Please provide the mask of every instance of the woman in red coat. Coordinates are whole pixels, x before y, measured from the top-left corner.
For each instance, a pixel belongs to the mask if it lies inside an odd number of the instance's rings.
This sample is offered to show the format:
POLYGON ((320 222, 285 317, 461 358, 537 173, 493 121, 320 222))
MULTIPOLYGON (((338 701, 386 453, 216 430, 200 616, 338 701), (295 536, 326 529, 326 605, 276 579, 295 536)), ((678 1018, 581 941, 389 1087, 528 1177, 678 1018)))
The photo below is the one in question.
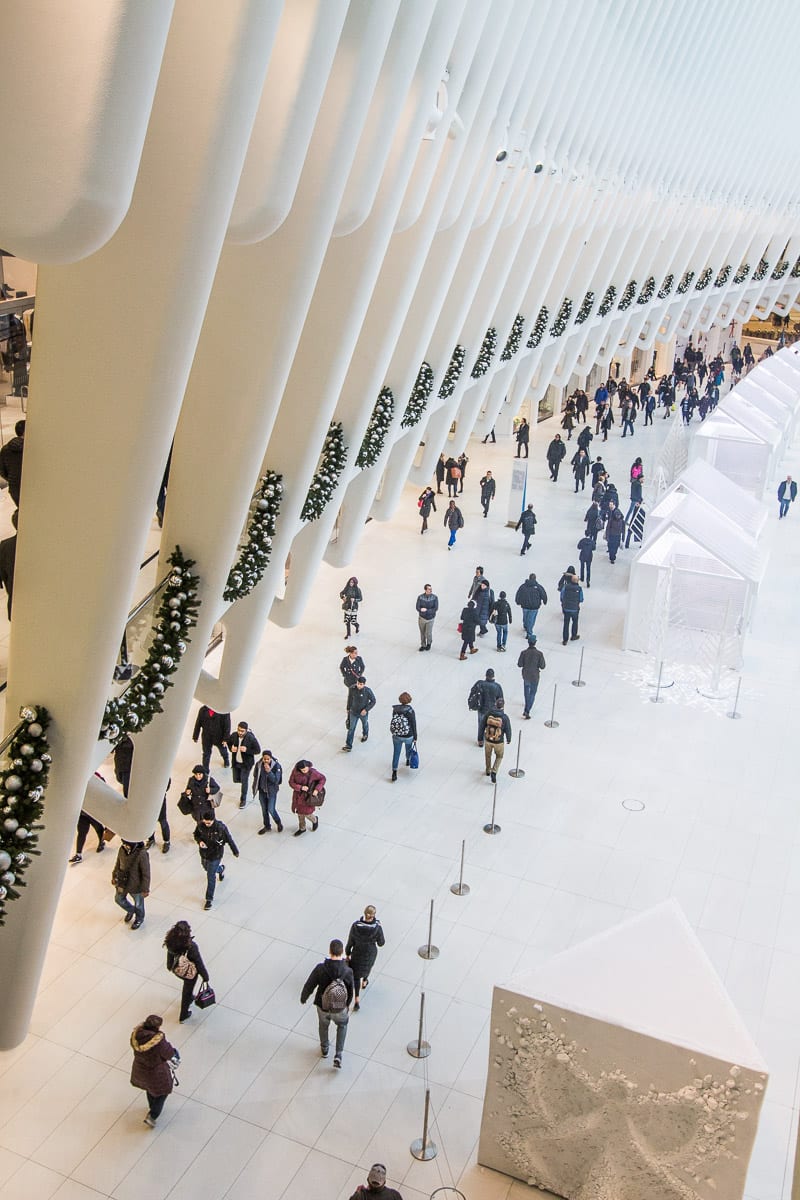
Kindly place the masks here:
POLYGON ((316 812, 318 805, 312 802, 325 787, 326 777, 314 767, 310 760, 299 760, 291 772, 288 782, 292 790, 292 811, 298 815, 299 828, 293 836, 299 836, 306 831, 306 817, 310 818, 312 832, 317 830, 319 822, 316 812))
POLYGON ((145 1090, 148 1102, 148 1113, 144 1120, 145 1124, 153 1128, 163 1108, 166 1099, 173 1089, 173 1077, 169 1064, 170 1060, 178 1062, 180 1058, 178 1051, 169 1043, 161 1029, 164 1020, 158 1015, 150 1015, 132 1031, 130 1042, 133 1052, 133 1062, 130 1081, 133 1086, 145 1090))

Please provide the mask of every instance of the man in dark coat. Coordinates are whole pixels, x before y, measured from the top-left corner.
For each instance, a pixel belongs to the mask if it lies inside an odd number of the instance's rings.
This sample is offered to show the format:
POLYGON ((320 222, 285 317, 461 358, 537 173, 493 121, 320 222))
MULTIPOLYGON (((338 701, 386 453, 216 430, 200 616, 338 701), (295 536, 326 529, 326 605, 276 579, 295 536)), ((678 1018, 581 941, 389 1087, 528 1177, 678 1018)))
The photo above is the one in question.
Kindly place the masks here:
POLYGON ((23 418, 15 423, 15 437, 9 440, 0 450, 0 476, 7 480, 9 492, 15 505, 19 506, 24 445, 24 438, 26 423, 23 418))
POLYGON ((212 748, 216 747, 219 751, 225 767, 229 766, 229 759, 226 741, 231 732, 230 712, 218 712, 206 706, 201 706, 196 719, 192 739, 196 743, 201 738, 203 766, 207 773, 210 768, 210 760, 212 748))
POLYGON ((245 808, 247 801, 247 794, 249 778, 257 755, 261 754, 261 748, 257 739, 250 729, 247 721, 239 721, 235 732, 229 735, 226 741, 231 757, 231 765, 233 782, 240 784, 240 797, 239 808, 245 808))
POLYGON ((496 493, 496 484, 491 471, 487 470, 486 474, 480 481, 481 493, 480 491, 481 504, 485 518, 487 518, 490 504, 496 493))
POLYGON ((139 929, 145 918, 145 910, 144 899, 149 895, 151 879, 149 857, 144 843, 138 842, 122 841, 112 873, 112 884, 115 889, 115 903, 126 911, 125 924, 131 924, 131 929, 139 929), (128 899, 129 895, 133 902, 128 899))
POLYGON ((577 439, 578 448, 584 450, 588 457, 589 451, 589 444, 593 439, 593 435, 588 425, 584 425, 584 427, 580 432, 577 439))
POLYGON ((484 716, 496 706, 496 702, 503 699, 503 688, 495 679, 495 672, 491 668, 486 670, 484 679, 476 681, 470 691, 468 699, 468 707, 473 711, 477 711, 478 723, 478 746, 484 745, 480 734, 484 716))
POLYGON ((529 637, 527 647, 520 655, 518 659, 518 666, 521 670, 524 690, 524 705, 523 718, 529 720, 540 680, 540 673, 546 666, 544 655, 537 647, 537 636, 533 634, 529 637))
MULTIPOLYGON (((6 589, 8 595, 7 610, 9 621, 12 614, 12 603, 15 561, 17 545, 17 532, 0 542, 0 586, 6 589)), ((16 532, 18 519, 18 509, 15 509, 11 517, 12 523, 16 532)))
POLYGON ((521 584, 516 593, 515 601, 522 609, 523 628, 528 638, 532 635, 540 607, 547 604, 547 594, 544 588, 538 581, 535 573, 531 573, 526 581, 521 584))
POLYGON ((515 434, 517 445, 517 450, 516 457, 520 459, 522 450, 524 449, 524 456, 528 458, 530 427, 528 421, 523 417, 515 434))
POLYGON ((430 650, 432 645, 432 636, 433 624, 437 614, 439 605, 438 597, 433 592, 431 584, 425 584, 423 592, 417 597, 416 606, 420 636, 420 651, 430 650))
POLYGON ((562 441, 560 435, 556 434, 547 449, 546 456, 550 472, 550 477, 553 482, 557 481, 560 465, 566 454, 566 446, 562 441))
POLYGON ((361 742, 367 742, 369 735, 369 722, 368 718, 370 710, 375 707, 376 698, 372 689, 367 686, 364 675, 358 677, 355 685, 349 689, 348 702, 348 728, 346 742, 342 749, 347 752, 351 752, 356 729, 360 720, 362 727, 361 742))
POLYGON ((584 490, 589 466, 589 460, 585 451, 581 449, 572 458, 571 463, 575 480, 575 494, 579 489, 584 490))
POLYGON ((583 583, 585 574, 587 588, 590 587, 591 569, 595 544, 592 538, 587 532, 578 542, 580 569, 580 582, 583 583))
POLYGON ((625 529, 625 523, 623 514, 612 500, 608 507, 608 517, 606 525, 606 537, 610 562, 614 564, 625 529))
POLYGON ((563 621, 562 644, 566 646, 571 623, 571 640, 579 640, 578 627, 580 606, 584 598, 577 576, 573 574, 566 577, 560 591, 563 621))
POLYGON ((336 1040, 333 1064, 335 1068, 341 1068, 350 1010, 355 991, 353 973, 344 956, 344 946, 340 939, 332 939, 329 948, 329 957, 314 967, 301 991, 300 1001, 304 1005, 313 991, 315 991, 314 1003, 317 1009, 321 1056, 327 1059, 329 1051, 329 1027, 332 1020, 336 1026, 336 1040), (342 994, 340 987, 329 988, 336 980, 340 980, 347 994, 342 994))
POLYGON ((444 482, 446 475, 446 463, 444 454, 441 454, 437 462, 435 469, 435 475, 437 486, 436 490, 437 494, 442 494, 442 483, 444 482))
POLYGON ((222 862, 225 846, 229 846, 235 858, 239 858, 239 851, 226 825, 217 819, 212 811, 205 815, 197 825, 193 836, 198 845, 201 862, 207 877, 207 886, 204 907, 205 911, 211 909, 215 892, 216 880, 223 881, 225 868, 222 862))
POLYGON ((376 961, 378 948, 385 945, 385 937, 381 924, 376 915, 376 908, 372 905, 366 905, 364 915, 352 924, 345 948, 345 953, 350 963, 354 978, 354 998, 353 1011, 359 1011, 360 1005, 359 998, 361 989, 368 985, 370 972, 376 961))
MULTIPOLYGON (((787 515, 789 510, 790 504, 795 501, 797 494, 797 484, 789 474, 786 479, 781 482, 778 488, 777 493, 779 501, 779 520, 787 515)), ((9 610, 10 608, 10 597, 9 599, 9 610)))
POLYGON ((523 543, 520 552, 522 557, 530 547, 530 539, 534 536, 537 519, 532 504, 528 504, 527 508, 523 511, 515 527, 517 531, 521 529, 523 534, 523 543))

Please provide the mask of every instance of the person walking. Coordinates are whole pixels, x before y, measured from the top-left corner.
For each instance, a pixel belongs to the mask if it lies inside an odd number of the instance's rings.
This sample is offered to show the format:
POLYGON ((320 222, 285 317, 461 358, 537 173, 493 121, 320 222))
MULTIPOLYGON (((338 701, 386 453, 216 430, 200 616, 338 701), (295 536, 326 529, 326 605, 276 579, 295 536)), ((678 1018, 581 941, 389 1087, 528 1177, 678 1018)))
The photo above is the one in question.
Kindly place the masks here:
POLYGON ((360 631, 358 616, 359 605, 363 600, 363 594, 356 577, 352 576, 339 594, 342 604, 343 618, 346 630, 345 639, 349 640, 351 636, 351 625, 355 630, 357 635, 360 631))
POLYGON ((577 422, 586 424, 589 404, 588 397, 583 389, 578 388, 575 394, 575 398, 576 416, 577 422))
POLYGON ((494 602, 488 620, 495 625, 497 643, 496 648, 498 652, 506 652, 509 626, 512 622, 512 611, 505 591, 501 590, 498 597, 494 602))
POLYGON ((492 444, 496 443, 495 429, 493 425, 491 429, 487 434, 482 441, 484 445, 491 439, 492 444))
POLYGON ((591 466, 591 480, 592 490, 596 486, 600 477, 606 474, 606 468, 601 457, 599 455, 591 466))
POLYGON ((417 727, 415 711, 411 706, 412 697, 409 693, 404 691, 399 695, 397 704, 393 705, 390 721, 390 732, 392 736, 393 748, 391 775, 391 782, 397 781, 397 772, 400 761, 401 752, 405 750, 406 765, 410 766, 410 757, 417 740, 417 727))
POLYGON ((263 751, 253 773, 252 793, 258 798, 262 812, 263 826, 257 831, 260 836, 272 830, 271 818, 278 832, 283 832, 283 824, 277 811, 277 796, 283 777, 282 766, 269 749, 263 751))
POLYGON ((436 512, 435 496, 436 494, 431 486, 429 486, 424 489, 419 498, 418 503, 419 512, 422 519, 421 534, 424 534, 428 527, 428 519, 432 511, 436 512))
POLYGON ((656 399, 653 393, 649 392, 644 402, 644 426, 653 425, 653 417, 656 406, 656 399))
POLYGON ((636 417, 636 405, 631 400, 623 411, 622 430, 622 438, 626 437, 630 432, 630 436, 634 436, 634 424, 636 417))
POLYGON ((461 472, 459 479, 459 485, 458 492, 459 494, 463 493, 467 466, 469 460, 466 454, 463 451, 456 460, 461 472))
POLYGON ((464 527, 464 520, 461 511, 456 505, 455 500, 451 499, 447 509, 444 514, 444 526, 449 529, 448 550, 452 549, 456 542, 457 531, 464 527))
POLYGON ((26 420, 20 419, 15 424, 15 436, 5 443, 0 450, 0 476, 7 481, 9 494, 15 506, 19 507, 25 438, 26 420))
POLYGON ((170 1063, 177 1065, 180 1061, 180 1055, 177 1049, 169 1043, 161 1029, 163 1018, 152 1013, 139 1025, 135 1027, 130 1037, 133 1059, 130 1081, 132 1086, 145 1091, 148 1104, 148 1112, 144 1119, 144 1125, 154 1129, 168 1096, 172 1093, 174 1081, 170 1063))
POLYGON ((436 491, 437 494, 442 494, 442 485, 444 482, 447 474, 446 467, 445 453, 441 453, 435 467, 436 491))
POLYGON ((487 470, 486 474, 480 481, 480 497, 484 518, 488 518, 489 507, 496 494, 496 484, 492 474, 491 470, 487 470))
POLYGON ((245 808, 247 803, 249 778, 257 755, 261 753, 260 743, 250 729, 247 721, 238 721, 235 733, 231 734, 227 740, 227 744, 231 755, 231 766, 233 782, 240 785, 239 809, 245 808))
POLYGON ((126 733, 115 746, 113 753, 113 763, 115 777, 122 787, 123 796, 127 799, 131 775, 134 750, 134 744, 132 738, 126 733))
POLYGON ((314 1002, 318 1015, 318 1027, 321 1057, 327 1058, 329 1053, 329 1028, 331 1021, 336 1025, 336 1034, 333 1065, 337 1069, 341 1068, 346 1037, 350 1006, 353 1002, 355 992, 353 972, 345 960, 343 942, 334 938, 329 944, 329 957, 313 968, 301 991, 300 1002, 305 1005, 312 992, 315 992, 314 1002))
POLYGON ((548 446, 546 456, 549 468, 551 481, 556 482, 558 478, 558 475, 561 463, 566 454, 566 446, 562 441, 560 435, 556 434, 548 446))
POLYGON ((345 948, 354 979, 354 995, 353 1012, 360 1010, 360 991, 368 986, 370 973, 376 962, 378 948, 385 946, 385 936, 374 905, 366 905, 362 917, 352 923, 345 948))
POLYGON ((352 749, 355 731, 360 720, 362 728, 361 742, 367 742, 369 735, 369 722, 368 717, 369 711, 376 705, 376 700, 373 690, 366 685, 366 680, 364 676, 360 676, 349 692, 348 707, 349 718, 346 742, 342 750, 349 753, 352 749))
POLYGON ((585 451, 588 459, 589 455, 589 446, 592 439, 593 441, 593 435, 589 426, 585 424, 579 433, 577 439, 578 448, 585 451))
POLYGON ((200 764, 196 764, 193 768, 182 795, 178 803, 178 810, 185 815, 191 815, 195 822, 200 821, 202 817, 214 811, 221 801, 221 790, 219 785, 213 777, 208 776, 206 769, 200 764))
POLYGON ((524 457, 528 459, 528 454, 530 431, 530 427, 528 421, 523 417, 516 431, 515 435, 517 447, 516 457, 520 458, 524 448, 524 457))
POLYGON ((488 621, 491 607, 494 602, 494 594, 488 580, 482 579, 474 595, 476 610, 477 622, 479 627, 478 636, 485 636, 488 631, 488 621))
POLYGON ((202 764, 207 773, 210 769, 210 762, 212 749, 217 748, 222 758, 223 764, 227 769, 229 762, 229 757, 226 741, 231 732, 231 721, 229 712, 219 712, 206 706, 201 706, 196 719, 192 739, 196 743, 201 738, 202 754, 202 764))
POLYGON ((111 881, 115 891, 115 903, 126 911, 125 923, 130 925, 133 930, 140 928, 145 918, 145 898, 149 895, 151 878, 149 856, 144 843, 122 840, 112 872, 111 881))
POLYGON ((786 479, 782 481, 778 487, 777 494, 779 502, 779 520, 788 515, 790 504, 795 501, 797 494, 797 484, 789 474, 786 479))
POLYGON ((592 549, 596 549, 596 541, 598 532, 603 528, 604 524, 600 511, 600 507, 598 502, 593 500, 586 512, 584 517, 585 529, 585 535, 591 539, 592 545, 592 549))
POLYGON ((0 586, 7 591, 7 614, 10 622, 12 613, 15 565, 17 546, 18 508, 12 512, 10 519, 15 532, 0 542, 0 586))
POLYGON ((467 656, 466 652, 468 648, 471 654, 478 652, 474 644, 475 640, 478 621, 475 601, 470 600, 462 610, 458 629, 462 639, 462 644, 459 658, 463 661, 467 656))
POLYGON ((298 828, 292 836, 297 837, 306 832, 306 817, 310 820, 312 832, 316 832, 319 826, 319 818, 316 811, 325 800, 326 776, 315 768, 310 760, 299 760, 294 766, 288 781, 293 794, 291 808, 298 818, 298 828))
POLYGON ((609 559, 611 563, 615 563, 617 554, 625 531, 625 519, 613 500, 609 502, 605 534, 607 542, 609 559))
POLYGON ((637 501, 634 506, 633 511, 628 522, 627 533, 625 543, 625 549, 629 548, 632 535, 635 542, 641 542, 643 538, 645 519, 645 511, 641 501, 637 501))
POLYGON ((562 645, 566 645, 571 624, 571 640, 579 640, 578 627, 580 606, 584 598, 577 575, 573 574, 566 578, 560 591, 563 620, 562 645))
POLYGON ((97 836, 98 842, 96 849, 96 854, 105 851, 104 825, 82 809, 78 819, 75 853, 68 861, 70 865, 77 865, 83 861, 82 855, 89 829, 93 828, 97 836))
POLYGON ((518 666, 521 670, 523 683, 524 697, 524 704, 523 719, 530 719, 532 709, 535 699, 540 679, 540 673, 546 666, 544 655, 537 647, 537 638, 535 634, 530 635, 526 649, 518 657, 518 666))
POLYGON ((485 758, 485 772, 493 784, 497 781, 497 773, 500 768, 505 750, 505 745, 511 743, 511 727, 510 720, 504 710, 504 701, 501 697, 496 699, 492 708, 483 715, 479 731, 479 745, 483 745, 485 758))
POLYGON ((239 851, 226 825, 217 819, 213 813, 207 813, 196 826, 193 835, 198 845, 201 864, 206 873, 207 881, 204 909, 209 911, 212 907, 217 879, 221 882, 224 878, 225 868, 222 862, 225 846, 229 846, 235 858, 239 858, 239 851))
POLYGON ((589 467, 589 460, 585 451, 580 448, 572 458, 571 463, 575 480, 575 493, 577 494, 579 487, 583 490, 585 489, 586 479, 589 467))
POLYGON ((476 681, 473 685, 468 696, 468 709, 477 713, 478 725, 478 732, 477 743, 479 747, 483 744, 481 736, 482 722, 486 713, 495 707, 496 700, 503 699, 503 688, 495 679, 494 669, 488 668, 484 678, 476 681))
POLYGON ((420 637, 420 644, 419 651, 430 651, 432 644, 432 634, 434 621, 438 612, 439 603, 438 596, 433 593, 432 584, 424 584, 423 593, 417 596, 416 607, 420 637))
POLYGON ((180 920, 170 928, 164 938, 163 945, 167 952, 166 961, 167 970, 182 981, 182 989, 179 1022, 183 1023, 191 1017, 191 1007, 196 982, 199 976, 205 986, 209 981, 209 975, 194 937, 188 921, 180 920))
POLYGON ((359 1185, 349 1200, 403 1200, 402 1196, 396 1189, 386 1186, 387 1170, 383 1163, 376 1163, 370 1168, 367 1178, 367 1186, 359 1185))
POLYGON ((607 442, 609 430, 614 424, 613 408, 610 403, 605 407, 600 424, 603 435, 602 441, 607 442))
POLYGON ((461 469, 456 459, 451 456, 446 460, 447 478, 447 484, 448 496, 452 498, 458 495, 458 488, 461 477, 461 469))
POLYGON ((531 573, 526 581, 519 586, 515 598, 515 603, 522 608, 522 619, 524 632, 528 638, 532 635, 540 607, 548 602, 547 594, 544 588, 538 581, 535 573, 531 573))
POLYGON ((345 725, 349 728, 349 691, 356 683, 358 678, 365 674, 365 665, 355 645, 345 646, 345 655, 338 666, 346 689, 346 702, 345 725))
POLYGON ((580 574, 580 582, 583 583, 585 578, 587 588, 590 587, 592 559, 595 546, 592 537, 587 533, 578 541, 577 546, 579 552, 580 574))
POLYGON ((527 508, 523 511, 515 527, 515 532, 521 529, 523 536, 523 541, 519 556, 524 556, 530 546, 530 540, 535 534, 535 528, 537 523, 537 519, 532 504, 528 504, 527 508))
POLYGON ((475 573, 468 590, 467 599, 475 599, 479 587, 485 579, 485 576, 483 566, 479 565, 475 569, 475 573))

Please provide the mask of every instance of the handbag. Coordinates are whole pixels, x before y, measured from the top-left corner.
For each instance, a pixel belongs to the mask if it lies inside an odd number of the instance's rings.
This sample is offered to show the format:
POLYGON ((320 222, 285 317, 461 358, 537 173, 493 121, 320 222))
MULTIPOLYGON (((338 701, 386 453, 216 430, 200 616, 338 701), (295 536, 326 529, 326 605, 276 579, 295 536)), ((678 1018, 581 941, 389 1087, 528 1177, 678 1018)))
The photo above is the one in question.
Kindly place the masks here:
POLYGON ((412 745, 411 751, 409 755, 409 759, 408 764, 410 768, 415 770, 419 768, 419 756, 416 744, 416 741, 412 745))
POLYGON ((463 632, 463 626, 462 622, 459 622, 457 626, 457 630, 458 634, 463 632))
POLYGON ((178 956, 178 958, 171 972, 179 978, 193 980, 197 975, 197 966, 184 952, 178 956))
POLYGON ((318 789, 316 796, 312 793, 308 795, 308 803, 315 807, 320 807, 324 803, 326 796, 326 790, 324 786, 318 789))
POLYGON ((200 989, 194 997, 194 1003, 199 1009, 204 1009, 213 1005, 217 1002, 214 990, 207 981, 200 989))
POLYGON ((176 1071, 177 1066, 180 1062, 180 1057, 176 1052, 176 1055, 168 1061, 168 1066, 171 1074, 173 1086, 178 1087, 180 1086, 176 1071))

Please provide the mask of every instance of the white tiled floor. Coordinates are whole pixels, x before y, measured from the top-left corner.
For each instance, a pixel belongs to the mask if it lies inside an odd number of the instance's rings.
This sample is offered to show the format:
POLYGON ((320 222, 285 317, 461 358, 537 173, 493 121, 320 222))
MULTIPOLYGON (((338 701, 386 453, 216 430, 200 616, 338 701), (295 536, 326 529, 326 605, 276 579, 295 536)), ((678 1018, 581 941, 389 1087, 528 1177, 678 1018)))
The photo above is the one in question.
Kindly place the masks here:
MULTIPOLYGON (((469 1200, 519 1200, 531 1190, 476 1165, 492 985, 670 895, 678 897, 768 1061, 772 1076, 748 1183, 748 1200, 788 1200, 800 1058, 800 816, 795 795, 793 692, 800 670, 793 609, 800 581, 799 512, 768 527, 772 558, 747 652, 739 723, 724 719, 729 702, 696 706, 677 690, 656 707, 634 678, 646 664, 619 649, 629 555, 612 567, 599 554, 581 622, 586 689, 573 689, 579 648, 561 646, 555 581, 575 553, 588 494, 574 495, 567 472, 555 487, 547 479, 542 452, 554 430, 545 424, 531 447, 530 489, 540 519, 532 556, 520 563, 517 537, 502 521, 511 462, 509 445, 472 446, 463 504, 467 523, 452 554, 439 523, 420 539, 414 491, 390 528, 371 521, 353 567, 365 592, 359 643, 378 702, 368 745, 341 754, 344 695, 337 669, 344 645, 337 594, 348 573, 323 567, 314 599, 299 630, 267 629, 241 714, 288 768, 300 756, 311 757, 330 778, 320 833, 295 840, 285 798, 286 833, 258 838, 259 814, 252 806, 240 814, 228 777, 223 811, 241 848, 209 914, 202 912, 203 880, 186 820, 175 812, 172 853, 152 855, 154 885, 144 929, 132 935, 111 900, 111 851, 96 857, 91 834, 85 861, 67 874, 32 1030, 23 1048, 0 1057, 0 1199, 247 1200, 345 1200, 379 1158, 408 1200, 423 1200, 438 1184, 458 1181, 469 1200), (512 593, 531 568, 554 594, 536 627, 548 663, 533 722, 522 723, 524 782, 502 775, 498 791, 499 837, 484 836, 491 796, 466 699, 470 684, 491 664, 504 686, 516 736, 523 697, 515 659, 522 642, 517 621, 503 659, 487 636, 470 665, 458 662, 455 624, 477 562, 496 587, 512 593), (343 936, 366 902, 377 904, 388 938, 361 1012, 351 1018, 343 1071, 319 1061, 314 1013, 298 1004, 300 986, 332 936, 343 936), (181 1084, 154 1133, 142 1126, 143 1098, 128 1085, 130 1029, 150 1011, 164 1012, 169 1037, 182 1049, 181 1084), (219 1005, 179 1027, 176 981, 165 972, 161 944, 165 930, 181 915, 191 920, 217 989, 219 1005), (421 770, 389 784, 388 708, 405 687, 412 693, 420 724, 421 770), (429 579, 442 602, 431 655, 418 656, 414 598, 429 579), (421 1132, 425 1079, 431 1086, 438 1159, 416 1164, 407 1147, 421 1132), (404 1049, 416 1033, 420 986, 425 988, 431 1058, 417 1063, 404 1049), (476 481, 487 466, 499 476, 499 497, 488 522, 480 518, 476 481), (432 897, 438 960, 419 959, 432 897), (461 839, 466 839, 468 898, 453 897, 461 839), (559 729, 542 725, 557 682, 559 729), (638 795, 646 811, 630 814, 620 802, 638 795)), ((623 447, 617 430, 602 451, 624 494, 629 462, 638 453, 649 466, 666 428, 659 421, 623 447)), ((180 784, 198 755, 186 734, 173 776, 180 784)))

